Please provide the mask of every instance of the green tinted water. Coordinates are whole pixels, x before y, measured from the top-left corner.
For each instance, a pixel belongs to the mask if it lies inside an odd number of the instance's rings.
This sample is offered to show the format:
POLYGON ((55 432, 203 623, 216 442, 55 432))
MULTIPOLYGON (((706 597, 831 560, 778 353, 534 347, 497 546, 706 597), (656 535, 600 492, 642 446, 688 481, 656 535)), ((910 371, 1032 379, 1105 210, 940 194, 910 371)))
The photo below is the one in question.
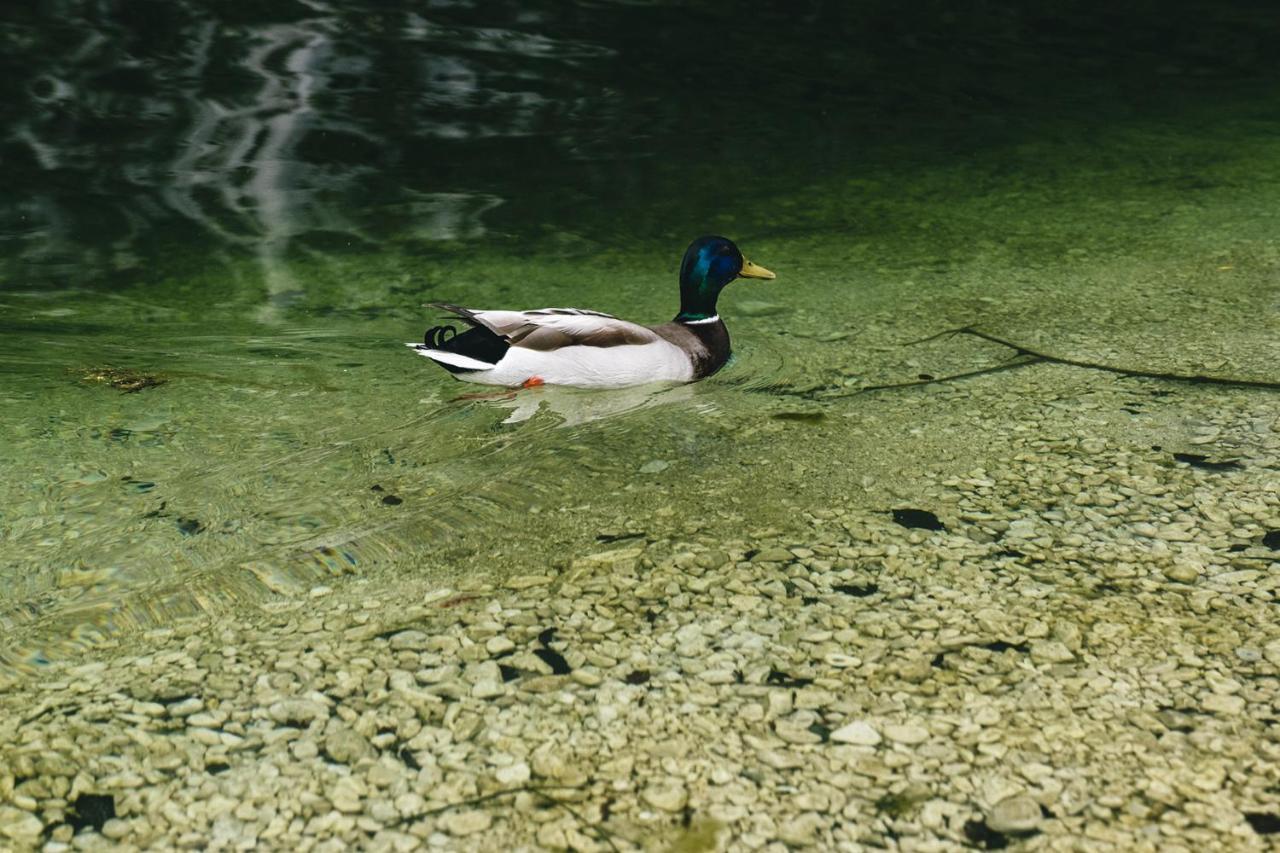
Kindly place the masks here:
MULTIPOLYGON (((180 4, 173 36, 210 69, 176 88, 146 72, 178 60, 143 48, 133 66, 80 27, 15 20, 5 33, 30 51, 59 38, 67 49, 27 68, 5 149, 20 192, 5 208, 0 354, 0 665, 27 668, 197 612, 216 611, 362 578, 531 570, 635 536, 729 536, 794 523, 799 510, 852 500, 883 509, 915 503, 923 471, 980 467, 1018 416, 1019 394, 1041 399, 1063 381, 1004 372, 969 382, 859 395, 861 387, 1000 366, 1010 351, 964 338, 911 342, 965 324, 1059 355, 1146 369, 1277 380, 1280 165, 1277 82, 1258 72, 1271 29, 1237 9, 1203 21, 1175 55, 1109 33, 1117 21, 1089 14, 1028 43, 1036 21, 1010 13, 905 20, 873 5, 803 19, 766 13, 723 34, 732 51, 707 51, 687 12, 655 6, 506 13, 499 28, 466 7, 431 18, 402 10, 364 21, 296 10, 276 21, 208 19, 180 4), (675 265, 690 238, 724 232, 780 278, 732 285, 721 302, 737 357, 719 376, 694 386, 591 393, 542 388, 499 400, 457 399, 470 390, 403 348, 432 320, 421 303, 440 299, 483 307, 584 306, 654 323, 676 311, 675 265), (160 382, 129 394, 101 380, 113 368, 160 382), (142 77, 115 79, 103 67, 124 63, 142 77), (813 31, 845 37, 814 52, 813 31)), ((1146 442, 1145 427, 1116 413, 1098 429, 1146 442)), ((97 22, 107 33, 136 32, 138 21, 97 22)), ((1087 396, 1092 374, 1061 394, 1087 396)))

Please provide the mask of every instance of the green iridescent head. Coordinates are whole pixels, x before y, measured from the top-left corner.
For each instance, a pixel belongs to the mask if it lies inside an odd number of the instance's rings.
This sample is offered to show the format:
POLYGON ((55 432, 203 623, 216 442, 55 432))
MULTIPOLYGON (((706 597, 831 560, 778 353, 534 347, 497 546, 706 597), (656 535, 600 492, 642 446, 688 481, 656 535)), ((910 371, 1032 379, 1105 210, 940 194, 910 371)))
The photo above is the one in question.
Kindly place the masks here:
POLYGON ((715 316, 717 299, 723 287, 738 277, 765 279, 775 279, 774 273, 745 259, 733 242, 721 236, 704 236, 693 241, 686 251, 680 270, 681 307, 675 321, 686 322, 702 320, 715 316))

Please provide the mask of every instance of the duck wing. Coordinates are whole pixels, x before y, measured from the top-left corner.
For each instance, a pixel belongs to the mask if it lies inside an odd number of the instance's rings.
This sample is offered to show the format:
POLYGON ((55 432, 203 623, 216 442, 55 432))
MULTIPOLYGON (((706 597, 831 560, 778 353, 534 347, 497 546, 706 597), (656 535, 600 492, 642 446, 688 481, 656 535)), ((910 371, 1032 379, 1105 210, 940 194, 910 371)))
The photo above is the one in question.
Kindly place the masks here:
POLYGON ((471 309, 447 303, 428 303, 433 307, 447 311, 473 326, 486 329, 506 341, 510 346, 533 350, 547 351, 573 346, 607 347, 648 344, 661 340, 659 335, 647 327, 596 311, 568 308, 551 308, 523 311, 471 309))

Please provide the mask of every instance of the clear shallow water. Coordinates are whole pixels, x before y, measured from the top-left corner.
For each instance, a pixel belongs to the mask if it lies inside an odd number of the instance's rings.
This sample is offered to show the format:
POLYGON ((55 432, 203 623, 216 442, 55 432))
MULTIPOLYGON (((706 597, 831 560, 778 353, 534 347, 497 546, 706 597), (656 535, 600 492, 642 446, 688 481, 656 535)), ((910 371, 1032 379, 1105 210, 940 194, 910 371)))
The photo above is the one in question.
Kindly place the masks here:
POLYGON ((3 176, 17 190, 0 201, 0 547, 0 665, 29 666, 201 610, 214 610, 359 576, 531 569, 633 533, 683 535, 787 525, 797 507, 877 491, 868 501, 907 500, 911 452, 937 463, 982 457, 982 443, 962 427, 982 404, 942 386, 895 405, 852 393, 862 386, 995 365, 1010 353, 960 340, 907 348, 906 342, 973 321, 1069 353, 1178 370, 1274 379, 1276 324, 1277 81, 1263 71, 1277 32, 1264 10, 1187 5, 1183 15, 1101 12, 1043 17, 988 8, 904 13, 874 4, 795 15, 778 9, 722 25, 728 8, 629 5, 394 8, 228 7, 220 18, 180 3, 127 18, 70 3, 6 22, 3 176), (675 312, 675 264, 690 237, 720 231, 781 276, 774 284, 737 284, 723 299, 738 357, 719 377, 693 387, 598 394, 545 390, 506 400, 457 400, 469 390, 400 347, 428 325, 422 302, 438 298, 484 306, 581 305, 656 323, 675 312), (126 394, 90 377, 110 366, 153 375, 164 384, 126 394))

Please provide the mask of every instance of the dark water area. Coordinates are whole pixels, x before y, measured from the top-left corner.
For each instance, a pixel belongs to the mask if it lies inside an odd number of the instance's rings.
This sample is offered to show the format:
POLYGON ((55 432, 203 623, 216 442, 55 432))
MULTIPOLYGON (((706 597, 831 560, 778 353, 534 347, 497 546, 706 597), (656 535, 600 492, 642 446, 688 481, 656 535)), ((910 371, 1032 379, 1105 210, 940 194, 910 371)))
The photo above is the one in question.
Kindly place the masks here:
MULTIPOLYGON (((0 249, 5 287, 130 287, 180 258, 197 267, 248 252, 273 260, 295 255, 376 252, 387 240, 426 253, 442 241, 499 242, 518 252, 535 241, 582 238, 605 244, 662 245, 720 222, 748 235, 773 232, 764 213, 723 223, 724 215, 802 188, 916 163, 970 157, 1026 139, 1202 110, 1224 96, 1236 99, 1274 87, 1280 24, 1267 3, 719 3, 125 3, 47 2, 0 14, 0 249)), ((793 213, 787 226, 808 230, 833 224, 793 213)), ((853 228, 874 232, 879 222, 854 214, 853 228)))

